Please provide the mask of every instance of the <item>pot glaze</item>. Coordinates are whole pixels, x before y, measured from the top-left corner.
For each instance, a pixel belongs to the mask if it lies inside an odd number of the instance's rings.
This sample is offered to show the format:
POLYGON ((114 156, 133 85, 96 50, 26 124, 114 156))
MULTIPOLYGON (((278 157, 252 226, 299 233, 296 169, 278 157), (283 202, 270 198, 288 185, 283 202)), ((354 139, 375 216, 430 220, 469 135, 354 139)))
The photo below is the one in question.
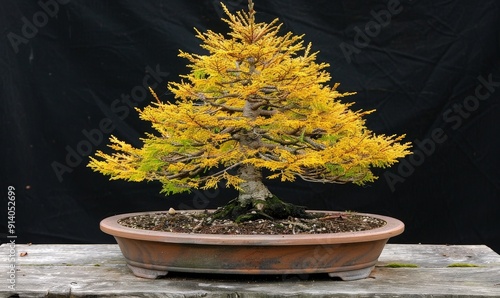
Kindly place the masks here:
MULTIPOLYGON (((368 277, 375 265, 388 239, 403 233, 404 225, 400 220, 385 216, 362 213, 356 214, 379 218, 387 223, 382 227, 366 231, 342 233, 322 234, 274 235, 248 235, 194 234, 153 231, 130 228, 118 224, 119 219, 153 212, 123 214, 109 217, 101 221, 100 226, 102 231, 115 237, 129 267, 136 276, 147 278, 156 278, 167 275, 169 271, 200 273, 247 274, 300 274, 327 273, 332 277, 338 277, 344 280, 354 280, 368 277)), ((330 214, 340 213, 332 211, 309 211, 330 214)), ((198 210, 188 210, 183 212, 202 212, 198 210)))

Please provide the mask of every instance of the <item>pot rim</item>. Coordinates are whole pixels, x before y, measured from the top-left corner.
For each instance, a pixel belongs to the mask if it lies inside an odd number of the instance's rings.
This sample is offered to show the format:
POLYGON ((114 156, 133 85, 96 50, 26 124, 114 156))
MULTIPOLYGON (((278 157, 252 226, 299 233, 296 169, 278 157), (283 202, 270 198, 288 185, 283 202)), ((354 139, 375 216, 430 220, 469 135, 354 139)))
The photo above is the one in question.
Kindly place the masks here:
MULTIPOLYGON (((123 226, 118 223, 118 220, 127 217, 167 211, 149 211, 145 212, 128 213, 111 216, 104 219, 100 222, 100 230, 115 237, 158 242, 169 243, 197 244, 210 245, 252 245, 259 246, 270 245, 275 246, 298 245, 312 245, 349 243, 364 242, 386 239, 399 235, 404 231, 404 224, 400 220, 390 217, 382 215, 366 213, 355 213, 358 214, 384 220, 386 225, 373 229, 364 231, 320 234, 304 234, 290 235, 286 234, 272 235, 236 235, 214 234, 180 233, 137 229, 123 226)), ((316 212, 330 214, 343 213, 339 211, 309 210, 306 212, 316 212)), ((202 212, 205 210, 181 210, 177 212, 202 212)))

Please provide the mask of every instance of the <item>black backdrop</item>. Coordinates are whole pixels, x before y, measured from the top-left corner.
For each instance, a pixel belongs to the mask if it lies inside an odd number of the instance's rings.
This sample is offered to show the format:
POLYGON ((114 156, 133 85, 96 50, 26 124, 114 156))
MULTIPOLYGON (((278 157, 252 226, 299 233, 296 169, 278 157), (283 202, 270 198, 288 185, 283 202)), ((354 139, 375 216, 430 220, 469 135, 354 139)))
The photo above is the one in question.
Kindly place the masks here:
MULTIPOLYGON (((331 63, 332 82, 341 82, 341 91, 356 91, 357 95, 345 99, 356 102, 354 109, 378 109, 367 120, 367 125, 379 134, 407 133, 407 140, 415 143, 414 154, 392 168, 377 170, 379 180, 367 186, 313 184, 300 181, 284 184, 268 183, 277 195, 312 209, 351 210, 384 214, 399 218, 407 224, 405 233, 391 241, 402 243, 485 244, 500 252, 500 161, 500 108, 500 10, 498 1, 399 0, 256 0, 257 19, 268 22, 278 16, 284 24, 283 30, 305 35, 305 41, 313 43, 313 48, 320 51, 319 60, 331 63)), ((140 146, 139 138, 151 127, 138 119, 134 106, 143 107, 151 100, 143 87, 150 85, 166 101, 173 100, 165 85, 187 71, 184 60, 177 57, 179 48, 189 52, 201 52, 193 28, 226 32, 228 27, 219 19, 224 15, 218 1, 153 0, 141 1, 0 0, 0 19, 2 200, 0 224, 3 242, 7 234, 7 186, 16 187, 16 231, 18 242, 47 243, 111 243, 113 239, 99 231, 98 224, 101 219, 112 214, 148 210, 211 208, 224 203, 236 194, 232 191, 223 189, 166 197, 159 194, 160 187, 155 183, 129 183, 109 180, 87 168, 88 155, 99 149, 105 150, 109 134, 140 146)), ((245 8, 246 1, 225 1, 230 10, 245 8)))

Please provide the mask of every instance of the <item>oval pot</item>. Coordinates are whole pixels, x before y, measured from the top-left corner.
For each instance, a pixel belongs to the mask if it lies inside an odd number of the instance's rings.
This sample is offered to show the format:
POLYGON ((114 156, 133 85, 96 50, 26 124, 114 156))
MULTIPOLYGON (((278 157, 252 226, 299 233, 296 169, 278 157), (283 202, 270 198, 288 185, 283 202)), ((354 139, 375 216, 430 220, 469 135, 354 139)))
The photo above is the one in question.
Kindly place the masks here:
MULTIPOLYGON (((327 273, 332 277, 338 277, 344 280, 354 280, 368 277, 375 265, 388 239, 403 232, 404 224, 399 220, 385 216, 362 213, 357 214, 385 220, 386 226, 366 231, 342 233, 282 235, 236 235, 176 233, 144 230, 125 227, 118 223, 119 219, 153 212, 124 214, 109 217, 101 221, 100 227, 103 232, 114 236, 126 260, 128 266, 136 276, 147 278, 155 278, 166 275, 170 271, 200 273, 246 274, 300 274, 327 273)), ((310 211, 331 214, 339 213, 331 211, 310 211)), ((201 212, 198 210, 189 210, 184 212, 201 212)))

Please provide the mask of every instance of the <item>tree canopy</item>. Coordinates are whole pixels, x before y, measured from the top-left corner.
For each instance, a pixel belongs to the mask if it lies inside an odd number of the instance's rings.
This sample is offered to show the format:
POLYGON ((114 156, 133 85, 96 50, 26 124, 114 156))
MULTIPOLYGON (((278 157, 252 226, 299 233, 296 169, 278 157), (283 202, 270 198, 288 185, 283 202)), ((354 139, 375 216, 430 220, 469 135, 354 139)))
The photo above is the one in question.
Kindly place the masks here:
POLYGON ((212 31, 202 32, 196 31, 206 55, 181 52, 179 56, 188 59, 190 72, 181 76, 181 82, 170 82, 168 88, 175 96, 174 103, 157 101, 139 111, 141 119, 151 122, 157 133, 145 135, 142 148, 136 148, 112 136, 110 148, 114 151, 110 154, 99 151, 91 159, 89 167, 114 179, 123 179, 131 181, 160 181, 163 186, 162 191, 168 194, 188 191, 193 188, 216 188, 220 182, 241 191, 245 180, 236 169, 244 165, 258 170, 267 169, 270 174, 265 178, 291 182, 298 177, 307 181, 327 183, 353 183, 362 184, 376 179, 370 168, 390 166, 409 153, 410 144, 400 142, 404 136, 376 135, 366 127, 363 117, 374 111, 352 111, 352 103, 344 103, 340 99, 354 93, 341 93, 337 90, 339 83, 329 84, 331 78, 326 69, 329 64, 316 62, 317 52, 313 52, 311 44, 304 45, 303 37, 290 33, 280 34, 281 26, 277 19, 269 23, 256 23, 253 3, 249 0, 249 10, 232 13, 223 5, 230 31, 227 36, 212 31))

